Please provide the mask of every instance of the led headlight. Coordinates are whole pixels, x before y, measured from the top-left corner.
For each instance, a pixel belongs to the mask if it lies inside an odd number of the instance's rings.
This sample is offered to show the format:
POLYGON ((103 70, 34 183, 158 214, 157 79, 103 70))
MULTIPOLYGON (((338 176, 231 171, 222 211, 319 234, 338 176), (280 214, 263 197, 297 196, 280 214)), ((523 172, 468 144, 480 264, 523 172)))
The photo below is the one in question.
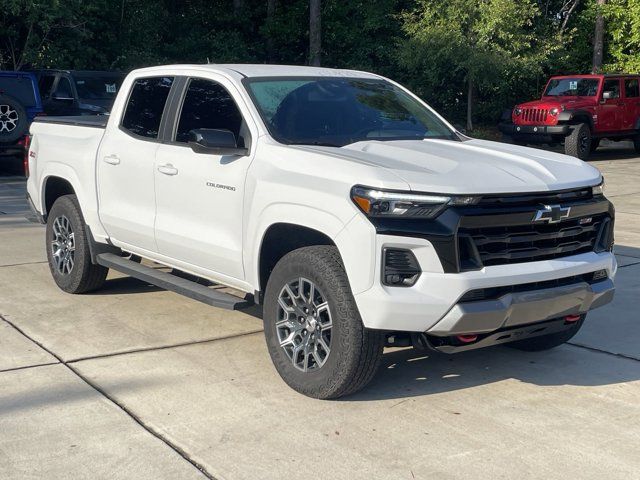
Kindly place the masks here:
POLYGON ((604 195, 605 185, 604 177, 601 183, 597 185, 592 187, 592 196, 600 196, 604 195))
POLYGON ((518 116, 522 114, 522 108, 520 107, 516 107, 514 110, 515 117, 516 116, 518 116))
POLYGON ((354 202, 368 217, 387 217, 434 218, 449 206, 457 205, 461 206, 474 204, 479 201, 479 197, 467 196, 451 196, 435 194, 406 192, 388 191, 361 186, 354 186, 351 192, 351 197, 354 202))

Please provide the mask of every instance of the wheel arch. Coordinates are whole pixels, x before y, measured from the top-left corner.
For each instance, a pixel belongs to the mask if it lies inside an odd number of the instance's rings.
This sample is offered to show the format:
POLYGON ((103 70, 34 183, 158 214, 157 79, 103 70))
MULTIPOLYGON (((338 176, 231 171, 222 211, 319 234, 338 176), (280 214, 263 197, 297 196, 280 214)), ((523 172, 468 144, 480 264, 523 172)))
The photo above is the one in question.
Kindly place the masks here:
POLYGON ((42 193, 42 199, 43 217, 46 219, 55 201, 62 196, 72 194, 77 195, 76 190, 70 181, 65 178, 56 175, 52 175, 45 178, 43 182, 42 193))
POLYGON ((558 123, 560 124, 564 123, 565 124, 576 125, 582 123, 588 124, 589 128, 593 133, 594 127, 593 119, 592 114, 585 110, 565 110, 558 115, 558 123))

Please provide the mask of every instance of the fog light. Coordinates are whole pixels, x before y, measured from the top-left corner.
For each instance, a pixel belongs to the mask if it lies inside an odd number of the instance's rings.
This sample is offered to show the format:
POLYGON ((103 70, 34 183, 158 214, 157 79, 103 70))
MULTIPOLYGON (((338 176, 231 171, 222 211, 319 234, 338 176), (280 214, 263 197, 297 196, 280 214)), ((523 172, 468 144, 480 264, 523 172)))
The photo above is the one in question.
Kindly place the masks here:
POLYGON ((394 248, 383 248, 382 282, 384 285, 402 287, 409 287, 414 285, 419 277, 421 272, 419 265, 415 256, 411 250, 394 248))
POLYGON ((594 272, 592 277, 592 281, 598 281, 604 279, 605 279, 608 277, 607 272, 606 270, 601 270, 594 272))

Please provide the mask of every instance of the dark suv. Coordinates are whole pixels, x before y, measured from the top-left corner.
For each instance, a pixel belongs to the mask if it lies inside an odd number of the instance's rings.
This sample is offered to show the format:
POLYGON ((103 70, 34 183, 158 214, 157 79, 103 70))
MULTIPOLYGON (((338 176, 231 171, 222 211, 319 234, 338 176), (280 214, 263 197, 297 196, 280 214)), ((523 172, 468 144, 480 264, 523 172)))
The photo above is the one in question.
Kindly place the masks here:
POLYGON ((36 78, 33 74, 25 72, 0 71, 0 157, 14 157, 23 153, 29 127, 33 119, 42 112, 42 104, 37 85, 36 78))
POLYGON ((101 71, 45 70, 39 70, 32 72, 36 75, 43 102, 44 110, 47 115, 62 116, 91 115, 104 114, 109 112, 124 77, 125 73, 101 71))

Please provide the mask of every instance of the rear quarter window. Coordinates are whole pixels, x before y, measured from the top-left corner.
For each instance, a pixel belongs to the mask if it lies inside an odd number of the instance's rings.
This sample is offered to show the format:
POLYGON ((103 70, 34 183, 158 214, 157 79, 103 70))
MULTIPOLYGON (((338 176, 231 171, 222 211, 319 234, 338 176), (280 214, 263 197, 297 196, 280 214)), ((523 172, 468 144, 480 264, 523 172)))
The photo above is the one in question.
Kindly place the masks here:
POLYGON ((140 78, 135 81, 131 90, 126 108, 121 125, 124 130, 135 135, 151 139, 157 139, 164 109, 173 81, 173 77, 151 77, 149 78, 140 78))
POLYGON ((35 98, 33 81, 30 77, 22 76, 0 76, 0 94, 5 94, 14 98, 26 108, 36 106, 36 98, 35 98))

